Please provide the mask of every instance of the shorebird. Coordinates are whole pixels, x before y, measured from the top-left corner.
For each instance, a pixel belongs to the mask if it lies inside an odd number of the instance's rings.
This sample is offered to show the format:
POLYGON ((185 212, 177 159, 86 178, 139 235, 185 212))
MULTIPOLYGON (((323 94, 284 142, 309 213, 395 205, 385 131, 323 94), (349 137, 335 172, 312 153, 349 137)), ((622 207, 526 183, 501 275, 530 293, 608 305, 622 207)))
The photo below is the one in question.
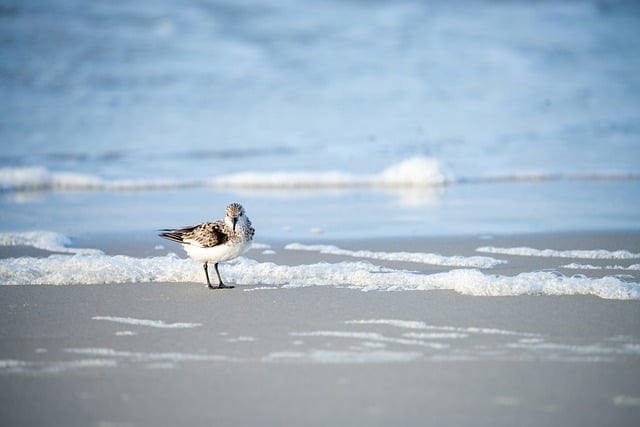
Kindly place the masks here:
POLYGON ((205 222, 195 226, 160 230, 162 232, 159 236, 182 244, 189 257, 197 261, 203 262, 203 266, 207 284, 210 289, 223 289, 234 288, 234 286, 224 285, 218 270, 218 263, 231 260, 241 255, 250 247, 255 231, 242 206, 237 203, 231 203, 226 208, 226 214, 225 218, 210 222, 205 222), (212 286, 209 278, 208 267, 209 262, 214 263, 214 267, 219 283, 217 287, 212 286))

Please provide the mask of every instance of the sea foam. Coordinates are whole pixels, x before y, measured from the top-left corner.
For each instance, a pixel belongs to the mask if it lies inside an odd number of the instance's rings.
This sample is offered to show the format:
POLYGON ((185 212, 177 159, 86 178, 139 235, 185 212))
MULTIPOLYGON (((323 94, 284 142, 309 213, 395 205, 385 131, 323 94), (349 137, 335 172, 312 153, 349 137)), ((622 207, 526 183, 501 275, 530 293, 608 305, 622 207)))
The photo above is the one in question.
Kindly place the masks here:
POLYGON ((612 265, 598 266, 589 264, 572 263, 560 266, 561 268, 583 270, 612 270, 635 271, 640 271, 640 264, 633 264, 628 266, 616 265, 612 265))
POLYGON ((9 192, 27 191, 76 190, 90 191, 105 190, 136 191, 188 188, 195 187, 232 188, 241 189, 246 188, 303 189, 307 188, 408 187, 429 187, 440 186, 451 181, 444 173, 439 161, 433 158, 417 156, 395 163, 378 173, 368 174, 355 174, 339 171, 320 171, 316 172, 298 171, 272 171, 266 172, 248 171, 225 175, 197 179, 143 178, 119 179, 109 179, 87 174, 51 171, 43 167, 10 167, 0 168, 0 191, 9 192))
MULTIPOLYGON (((254 286, 247 289, 283 289, 313 286, 327 286, 346 287, 366 291, 451 290, 468 295, 497 296, 528 295, 593 295, 610 299, 640 299, 640 284, 626 282, 617 277, 590 278, 582 275, 566 276, 557 272, 544 271, 524 272, 514 276, 484 274, 477 268, 488 267, 487 259, 478 264, 474 258, 456 257, 431 258, 430 254, 359 251, 351 251, 328 245, 314 246, 293 244, 285 246, 289 249, 326 251, 333 254, 385 260, 412 260, 416 262, 447 262, 456 268, 465 263, 471 269, 457 269, 435 274, 426 274, 418 272, 387 268, 363 261, 329 263, 325 262, 297 266, 280 265, 270 262, 259 262, 242 257, 232 262, 223 264, 224 275, 236 284, 254 286)), ((32 231, 28 232, 0 234, 0 245, 27 245, 65 254, 53 254, 45 258, 25 257, 0 259, 0 285, 48 285, 165 282, 203 282, 201 264, 172 254, 157 257, 139 258, 121 255, 110 256, 95 249, 69 248, 70 238, 55 232, 32 231)), ((628 257, 637 256, 626 251, 588 251, 589 256, 628 257)), ((113 321, 132 322, 146 322, 140 319, 108 318, 113 321)), ((564 251, 579 256, 582 251, 564 251)))
POLYGON ((28 231, 26 232, 8 232, 0 233, 0 246, 27 246, 52 252, 70 253, 77 254, 99 254, 103 252, 96 249, 80 248, 68 247, 72 243, 70 238, 63 234, 49 231, 28 231))
MULTIPOLYGON (((415 272, 385 268, 362 261, 358 262, 320 263, 293 266, 281 265, 269 262, 259 262, 245 258, 239 258, 234 262, 221 265, 224 274, 231 282, 241 285, 286 289, 314 286, 345 287, 364 291, 443 290, 452 290, 465 295, 491 296, 542 295, 593 295, 608 299, 640 299, 640 285, 614 277, 592 278, 581 276, 566 276, 556 272, 541 271, 521 273, 515 276, 489 275, 475 269, 458 269, 436 274, 423 274, 415 272)), ((77 255, 52 255, 46 258, 12 258, 0 260, 0 284, 7 285, 45 284, 52 285, 150 282, 203 282, 201 265, 197 262, 172 255, 149 258, 136 258, 122 255, 110 256, 103 254, 77 255)))
POLYGON ((620 250, 612 251, 600 249, 588 250, 559 250, 545 249, 541 250, 528 247, 520 247, 508 248, 486 246, 475 249, 477 252, 495 254, 520 256, 541 257, 569 258, 590 259, 631 259, 640 258, 640 253, 633 253, 627 250, 620 250))
POLYGON ((488 269, 507 262, 503 260, 498 260, 493 258, 477 256, 473 257, 457 256, 445 256, 438 254, 414 252, 377 252, 366 250, 351 250, 343 249, 333 245, 308 245, 297 243, 286 244, 284 249, 288 250, 311 251, 318 252, 322 254, 326 254, 378 260, 408 262, 443 266, 466 267, 488 269))
POLYGON ((193 328, 201 326, 203 325, 200 323, 193 323, 183 322, 169 323, 159 320, 140 319, 128 317, 100 316, 94 316, 91 320, 101 320, 138 326, 144 326, 165 329, 176 329, 193 328))
POLYGON ((191 188, 261 189, 280 189, 284 190, 309 189, 357 188, 400 189, 431 189, 453 184, 476 183, 528 182, 574 180, 606 181, 611 180, 640 180, 640 174, 630 172, 548 173, 527 172, 487 175, 459 176, 453 173, 437 158, 421 156, 415 156, 389 165, 378 172, 357 174, 340 170, 309 171, 303 170, 244 171, 216 176, 205 176, 197 178, 168 177, 164 176, 148 177, 107 178, 95 175, 70 171, 53 171, 43 166, 5 167, 0 168, 0 192, 46 191, 146 191, 191 188))
POLYGON ((539 334, 530 333, 491 328, 471 327, 461 327, 443 326, 431 325, 421 321, 412 321, 396 319, 363 319, 359 320, 351 320, 344 322, 348 324, 367 325, 386 325, 404 329, 417 330, 433 330, 440 331, 451 334, 461 334, 466 336, 468 334, 495 335, 510 335, 530 337, 537 337, 539 334))

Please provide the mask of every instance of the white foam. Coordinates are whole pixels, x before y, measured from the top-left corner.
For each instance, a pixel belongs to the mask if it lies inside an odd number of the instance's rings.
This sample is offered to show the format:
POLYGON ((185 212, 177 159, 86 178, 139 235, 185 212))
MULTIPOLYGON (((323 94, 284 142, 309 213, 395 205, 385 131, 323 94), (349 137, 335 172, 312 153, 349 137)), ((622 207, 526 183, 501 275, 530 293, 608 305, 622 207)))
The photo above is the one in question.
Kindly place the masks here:
POLYGON ((449 347, 447 344, 435 343, 412 338, 398 338, 388 337, 375 332, 364 332, 342 331, 314 331, 312 332, 291 333, 292 336, 301 337, 328 337, 343 338, 363 340, 371 342, 378 342, 398 344, 404 345, 425 347, 435 349, 445 349, 449 347))
POLYGON ((333 264, 323 263, 295 266, 284 266, 271 263, 260 263, 243 259, 242 262, 230 267, 237 283, 244 284, 279 285, 286 288, 293 288, 311 286, 339 286, 368 291, 431 290, 441 289, 452 290, 466 295, 489 296, 542 295, 593 295, 610 299, 640 299, 640 286, 636 283, 624 282, 614 277, 592 278, 580 276, 570 277, 554 272, 528 272, 513 276, 487 275, 478 270, 453 270, 448 272, 433 274, 423 274, 399 270, 386 269, 366 262, 344 262, 333 264))
POLYGON ((360 176, 339 172, 305 172, 283 171, 276 171, 274 172, 244 172, 213 178, 207 181, 209 186, 216 187, 257 189, 264 188, 294 189, 301 188, 336 188, 357 187, 366 186, 370 184, 364 176, 360 176))
POLYGON ((213 186, 256 188, 332 188, 355 187, 425 187, 440 186, 446 183, 447 179, 437 159, 425 157, 413 157, 390 166, 378 174, 370 174, 356 175, 337 171, 323 172, 295 172, 287 171, 265 172, 244 172, 213 179, 208 182, 213 186))
POLYGON ((101 254, 102 252, 96 249, 78 248, 67 247, 71 244, 71 239, 60 233, 48 231, 29 231, 27 232, 6 232, 0 233, 0 246, 28 246, 52 252, 70 253, 77 254, 101 254))
MULTIPOLYGON (((490 296, 541 295, 593 295, 609 299, 640 299, 640 285, 632 282, 626 282, 614 277, 592 278, 581 276, 568 277, 558 273, 541 271, 522 273, 515 276, 487 275, 476 269, 456 270, 434 274, 422 274, 408 271, 388 269, 365 262, 320 263, 305 265, 290 266, 239 258, 234 262, 221 265, 222 274, 230 281, 240 285, 258 285, 262 287, 298 288, 312 286, 330 286, 347 287, 364 291, 437 290, 452 290, 467 295, 490 296)), ((150 282, 204 282, 200 263, 171 255, 149 258, 135 258, 121 255, 113 256, 97 254, 93 255, 52 255, 46 258, 12 258, 0 260, 0 285, 39 284, 57 285, 150 282)))
POLYGON ((367 320, 353 320, 344 322, 347 324, 363 324, 388 325, 401 328, 412 329, 427 329, 428 325, 422 321, 413 321, 394 319, 369 319, 367 320))
POLYGON ((256 338, 251 336, 239 336, 235 338, 229 338, 225 341, 232 343, 247 342, 255 342, 256 340, 256 338))
POLYGON ((524 332, 520 332, 500 329, 480 327, 461 327, 447 326, 429 325, 422 321, 411 321, 395 319, 363 319, 359 320, 352 320, 344 322, 347 324, 380 325, 387 325, 406 329, 421 330, 432 330, 443 331, 448 333, 468 335, 469 334, 496 335, 507 335, 533 337, 538 337, 539 334, 524 332))
POLYGON ((390 166, 378 175, 372 178, 372 181, 382 186, 403 186, 416 187, 442 185, 446 183, 447 179, 438 160, 434 158, 422 157, 414 157, 390 166))
POLYGON ((337 351, 315 350, 308 352, 274 352, 264 357, 261 361, 270 363, 281 362, 307 362, 325 364, 355 364, 378 363, 398 363, 415 361, 423 357, 423 353, 412 351, 391 351, 387 350, 361 351, 337 351))
POLYGON ((415 156, 390 165, 378 173, 364 174, 355 174, 342 171, 246 171, 224 175, 194 179, 158 177, 144 178, 111 179, 89 174, 65 171, 52 171, 42 166, 8 167, 0 167, 0 191, 7 192, 38 191, 138 191, 175 189, 201 187, 247 189, 289 189, 376 188, 436 188, 451 184, 472 182, 481 183, 574 180, 640 180, 640 174, 633 172, 590 172, 578 174, 574 173, 540 173, 527 171, 515 173, 454 177, 435 157, 415 156))
POLYGON ((124 331, 119 331, 115 332, 115 335, 118 336, 133 336, 137 335, 137 333, 133 331, 127 330, 122 330, 124 331))
POLYGON ((118 366, 117 361, 109 359, 82 359, 70 361, 55 361, 51 362, 39 361, 26 361, 10 359, 6 360, 0 360, 0 374, 58 374, 67 371, 88 368, 109 368, 118 366))
POLYGON ((617 395, 613 399, 613 404, 618 407, 640 407, 640 396, 617 395))
POLYGON ((423 332, 411 332, 403 334, 404 337, 416 339, 421 340, 444 339, 459 339, 466 338, 470 335, 464 333, 450 332, 431 332, 427 333, 423 332))
POLYGON ((256 287, 255 287, 243 289, 243 291, 248 292, 256 291, 269 290, 277 290, 281 289, 280 287, 276 286, 258 286, 256 287))
POLYGON ((235 361, 235 359, 220 355, 202 354, 175 352, 137 352, 116 350, 109 348, 97 347, 99 348, 66 348, 65 352, 74 354, 87 355, 105 358, 115 358, 124 359, 133 362, 155 362, 159 361, 176 363, 181 362, 200 362, 235 361))
POLYGON ((476 249, 477 252, 497 254, 521 256, 540 257, 572 258, 585 259, 631 259, 640 258, 640 253, 635 253, 625 250, 610 251, 601 249, 589 250, 561 250, 543 249, 543 250, 526 247, 503 248, 501 247, 483 246, 476 249))
POLYGON ((154 320, 140 319, 128 317, 97 316, 93 316, 92 320, 102 320, 131 325, 152 327, 164 329, 174 329, 193 328, 201 326, 203 325, 200 323, 189 323, 185 322, 173 323, 169 323, 159 320, 154 320))
POLYGON ((414 157, 391 165, 386 169, 376 174, 364 174, 358 175, 337 171, 304 172, 300 171, 276 171, 264 172, 248 171, 203 179, 169 179, 165 178, 137 179, 107 179, 91 175, 65 172, 54 172, 42 167, 10 167, 0 168, 0 191, 82 190, 86 191, 107 190, 121 190, 125 191, 166 189, 195 187, 236 188, 280 188, 284 189, 307 188, 393 187, 424 187, 441 186, 447 182, 438 160, 426 157, 414 157))
POLYGON ((439 254, 412 252, 377 252, 365 250, 353 250, 343 249, 333 245, 308 245, 297 243, 286 244, 284 249, 288 250, 311 251, 318 252, 322 254, 326 254, 359 258, 393 261, 420 263, 433 265, 478 268, 492 268, 500 264, 506 263, 506 261, 494 259, 495 258, 476 256, 472 257, 458 256, 443 256, 439 254))
POLYGON ((640 264, 634 264, 627 267, 619 265, 612 265, 598 266, 589 264, 571 263, 570 264, 562 265, 561 268, 573 269, 584 270, 615 270, 632 271, 636 271, 640 270, 640 264))
POLYGON ((110 256, 103 254, 95 255, 52 255, 46 258, 35 258, 25 257, 4 259, 0 260, 0 284, 7 285, 33 284, 38 285, 59 285, 121 283, 164 281, 175 282, 200 281, 202 278, 195 274, 197 270, 191 260, 181 259, 174 255, 142 259, 125 256, 110 256))
POLYGON ((611 354, 636 356, 640 355, 640 346, 636 347, 630 345, 626 345, 618 347, 605 346, 600 344, 581 345, 545 342, 525 343, 519 342, 517 343, 511 343, 507 344, 507 347, 517 349, 525 349, 535 351, 539 351, 548 352, 552 351, 591 355, 606 355, 611 354))
POLYGON ((105 179, 94 175, 66 172, 54 172, 42 167, 10 167, 0 168, 0 191, 69 191, 92 191, 115 190, 128 191, 167 189, 204 186, 206 182, 194 180, 174 180, 162 178, 150 179, 105 179))

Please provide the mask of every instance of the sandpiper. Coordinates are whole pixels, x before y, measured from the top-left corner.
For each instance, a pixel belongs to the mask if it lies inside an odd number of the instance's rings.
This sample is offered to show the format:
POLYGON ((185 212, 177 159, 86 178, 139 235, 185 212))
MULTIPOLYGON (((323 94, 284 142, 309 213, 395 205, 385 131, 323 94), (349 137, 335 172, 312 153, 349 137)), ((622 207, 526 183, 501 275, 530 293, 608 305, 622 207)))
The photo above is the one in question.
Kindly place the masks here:
POLYGON ((242 206, 238 203, 231 203, 226 208, 226 214, 225 218, 210 222, 205 222, 195 226, 172 229, 164 229, 159 236, 182 244, 190 258, 202 262, 208 287, 212 289, 218 289, 233 288, 234 286, 224 285, 218 270, 218 263, 231 260, 239 256, 247 250, 251 245, 255 231, 242 206), (219 283, 217 287, 211 284, 208 273, 208 262, 213 262, 219 283))

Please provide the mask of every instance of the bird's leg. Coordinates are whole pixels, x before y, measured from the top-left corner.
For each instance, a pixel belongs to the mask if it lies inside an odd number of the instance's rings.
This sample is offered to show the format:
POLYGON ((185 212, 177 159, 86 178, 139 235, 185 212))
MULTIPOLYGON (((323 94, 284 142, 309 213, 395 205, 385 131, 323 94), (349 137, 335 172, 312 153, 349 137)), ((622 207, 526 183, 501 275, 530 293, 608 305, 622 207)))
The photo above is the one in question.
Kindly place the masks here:
POLYGON ((204 262, 203 266, 206 278, 207 284, 210 289, 214 289, 215 288, 211 285, 208 273, 208 263, 206 262, 204 262))
POLYGON ((231 285, 226 285, 223 283, 218 270, 218 263, 214 263, 214 268, 217 274, 219 280, 219 284, 218 289, 230 289, 235 287, 231 285))

